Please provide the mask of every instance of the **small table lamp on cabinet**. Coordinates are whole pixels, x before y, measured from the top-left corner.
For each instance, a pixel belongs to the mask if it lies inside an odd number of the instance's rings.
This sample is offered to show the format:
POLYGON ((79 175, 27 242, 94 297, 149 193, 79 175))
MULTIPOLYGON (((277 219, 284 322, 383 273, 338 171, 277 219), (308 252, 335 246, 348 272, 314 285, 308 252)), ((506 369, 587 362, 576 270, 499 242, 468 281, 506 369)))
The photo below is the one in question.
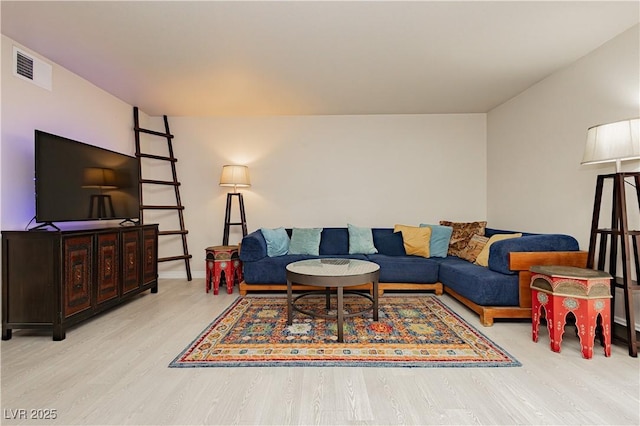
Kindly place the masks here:
POLYGON ((96 206, 96 219, 102 219, 115 217, 115 212, 113 206, 111 195, 102 193, 106 189, 117 189, 116 180, 116 175, 114 170, 109 168, 93 167, 88 167, 84 169, 83 183, 82 188, 99 190, 99 194, 94 194, 90 195, 90 205, 88 218, 94 218, 94 206, 96 206), (109 208, 109 212, 107 212, 107 205, 109 208))
POLYGON ((251 187, 248 167, 243 165, 224 165, 222 171, 219 184, 220 186, 233 187, 235 191, 227 194, 224 231, 223 238, 223 245, 229 245, 229 236, 230 226, 237 225, 242 226, 243 237, 247 235, 247 231, 246 218, 242 193, 237 192, 238 187, 251 187), (239 203, 241 222, 231 223, 231 207, 233 197, 237 197, 239 203))

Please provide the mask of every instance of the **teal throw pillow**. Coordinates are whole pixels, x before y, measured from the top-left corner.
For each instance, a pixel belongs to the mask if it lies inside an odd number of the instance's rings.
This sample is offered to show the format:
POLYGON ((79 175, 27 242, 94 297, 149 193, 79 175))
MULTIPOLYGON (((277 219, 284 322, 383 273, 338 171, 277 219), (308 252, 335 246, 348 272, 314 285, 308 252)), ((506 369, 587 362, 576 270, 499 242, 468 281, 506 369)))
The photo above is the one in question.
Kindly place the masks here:
POLYGON ((318 256, 321 237, 322 228, 293 228, 288 254, 302 254, 318 256))
POLYGON ((359 227, 349 224, 348 223, 349 241, 349 254, 373 254, 378 253, 373 241, 373 234, 371 228, 359 227))
POLYGON ((430 257, 440 257, 442 258, 447 257, 447 253, 449 245, 453 230, 453 228, 448 226, 425 224, 420 224, 420 227, 430 227, 432 232, 430 242, 430 257))
POLYGON ((267 253, 268 257, 274 257, 279 256, 286 255, 289 249, 290 240, 288 234, 284 228, 280 227, 280 228, 273 229, 261 228, 260 230, 262 233, 267 245, 267 253))

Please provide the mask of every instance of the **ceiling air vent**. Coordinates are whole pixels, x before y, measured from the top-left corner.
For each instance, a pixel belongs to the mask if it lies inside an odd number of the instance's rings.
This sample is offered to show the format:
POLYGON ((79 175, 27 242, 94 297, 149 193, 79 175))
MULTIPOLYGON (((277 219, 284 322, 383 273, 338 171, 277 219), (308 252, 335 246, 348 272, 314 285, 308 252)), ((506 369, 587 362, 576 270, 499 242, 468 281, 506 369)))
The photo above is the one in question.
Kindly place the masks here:
POLYGON ((14 76, 31 82, 39 86, 48 90, 52 90, 52 66, 49 64, 14 46, 13 49, 13 60, 14 64, 13 71, 14 76))
POLYGON ((16 53, 16 64, 17 68, 16 70, 17 74, 33 81, 33 59, 25 55, 22 52, 18 51, 16 53))

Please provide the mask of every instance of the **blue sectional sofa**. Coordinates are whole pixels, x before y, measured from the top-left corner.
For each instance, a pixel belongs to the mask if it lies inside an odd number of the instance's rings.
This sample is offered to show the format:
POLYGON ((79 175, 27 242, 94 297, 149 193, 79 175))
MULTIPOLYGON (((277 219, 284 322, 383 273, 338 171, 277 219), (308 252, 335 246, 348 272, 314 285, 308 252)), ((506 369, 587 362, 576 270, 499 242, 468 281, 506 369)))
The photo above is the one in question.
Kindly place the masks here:
MULTIPOLYGON (((577 240, 567 235, 522 233, 522 237, 498 241, 490 245, 488 267, 480 266, 455 256, 435 257, 428 258, 406 254, 402 245, 402 234, 393 232, 393 228, 372 228, 373 242, 379 253, 371 254, 349 254, 349 232, 346 228, 326 228, 322 230, 318 256, 303 254, 289 254, 271 257, 267 256, 267 243, 261 231, 257 230, 244 237, 241 243, 240 258, 243 262, 244 281, 240 285, 240 294, 245 295, 250 291, 286 290, 286 265, 295 261, 316 258, 351 258, 371 261, 380 265, 379 291, 398 290, 432 290, 439 296, 444 291, 477 313, 483 326, 491 326, 495 318, 530 318, 531 300, 529 285, 530 277, 529 268, 533 265, 562 265, 582 267, 586 265, 587 253, 579 251, 577 240)), ((485 236, 513 232, 486 228, 485 236)), ((294 289, 310 289, 306 286, 295 285, 294 289)))

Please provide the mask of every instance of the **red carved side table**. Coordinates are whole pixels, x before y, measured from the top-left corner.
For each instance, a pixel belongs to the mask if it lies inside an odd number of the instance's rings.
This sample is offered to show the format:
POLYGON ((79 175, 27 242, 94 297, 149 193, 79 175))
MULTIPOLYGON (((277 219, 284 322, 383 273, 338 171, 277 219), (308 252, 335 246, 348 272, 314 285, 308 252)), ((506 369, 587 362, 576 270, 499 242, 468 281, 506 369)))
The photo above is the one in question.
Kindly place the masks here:
POLYGON ((232 294, 234 284, 237 279, 239 283, 243 279, 242 270, 242 264, 239 258, 239 246, 213 246, 206 248, 206 272, 205 289, 207 293, 213 288, 214 295, 218 295, 222 272, 224 275, 228 294, 232 294))
POLYGON ((538 342, 538 332, 542 308, 546 313, 547 327, 549 332, 551 351, 560 352, 561 343, 568 312, 573 312, 576 320, 583 358, 592 359, 598 316, 601 317, 601 328, 605 356, 610 356, 611 352, 611 276, 607 273, 595 270, 561 266, 534 266, 529 269, 532 273, 530 288, 532 292, 532 337, 534 342, 538 342))

